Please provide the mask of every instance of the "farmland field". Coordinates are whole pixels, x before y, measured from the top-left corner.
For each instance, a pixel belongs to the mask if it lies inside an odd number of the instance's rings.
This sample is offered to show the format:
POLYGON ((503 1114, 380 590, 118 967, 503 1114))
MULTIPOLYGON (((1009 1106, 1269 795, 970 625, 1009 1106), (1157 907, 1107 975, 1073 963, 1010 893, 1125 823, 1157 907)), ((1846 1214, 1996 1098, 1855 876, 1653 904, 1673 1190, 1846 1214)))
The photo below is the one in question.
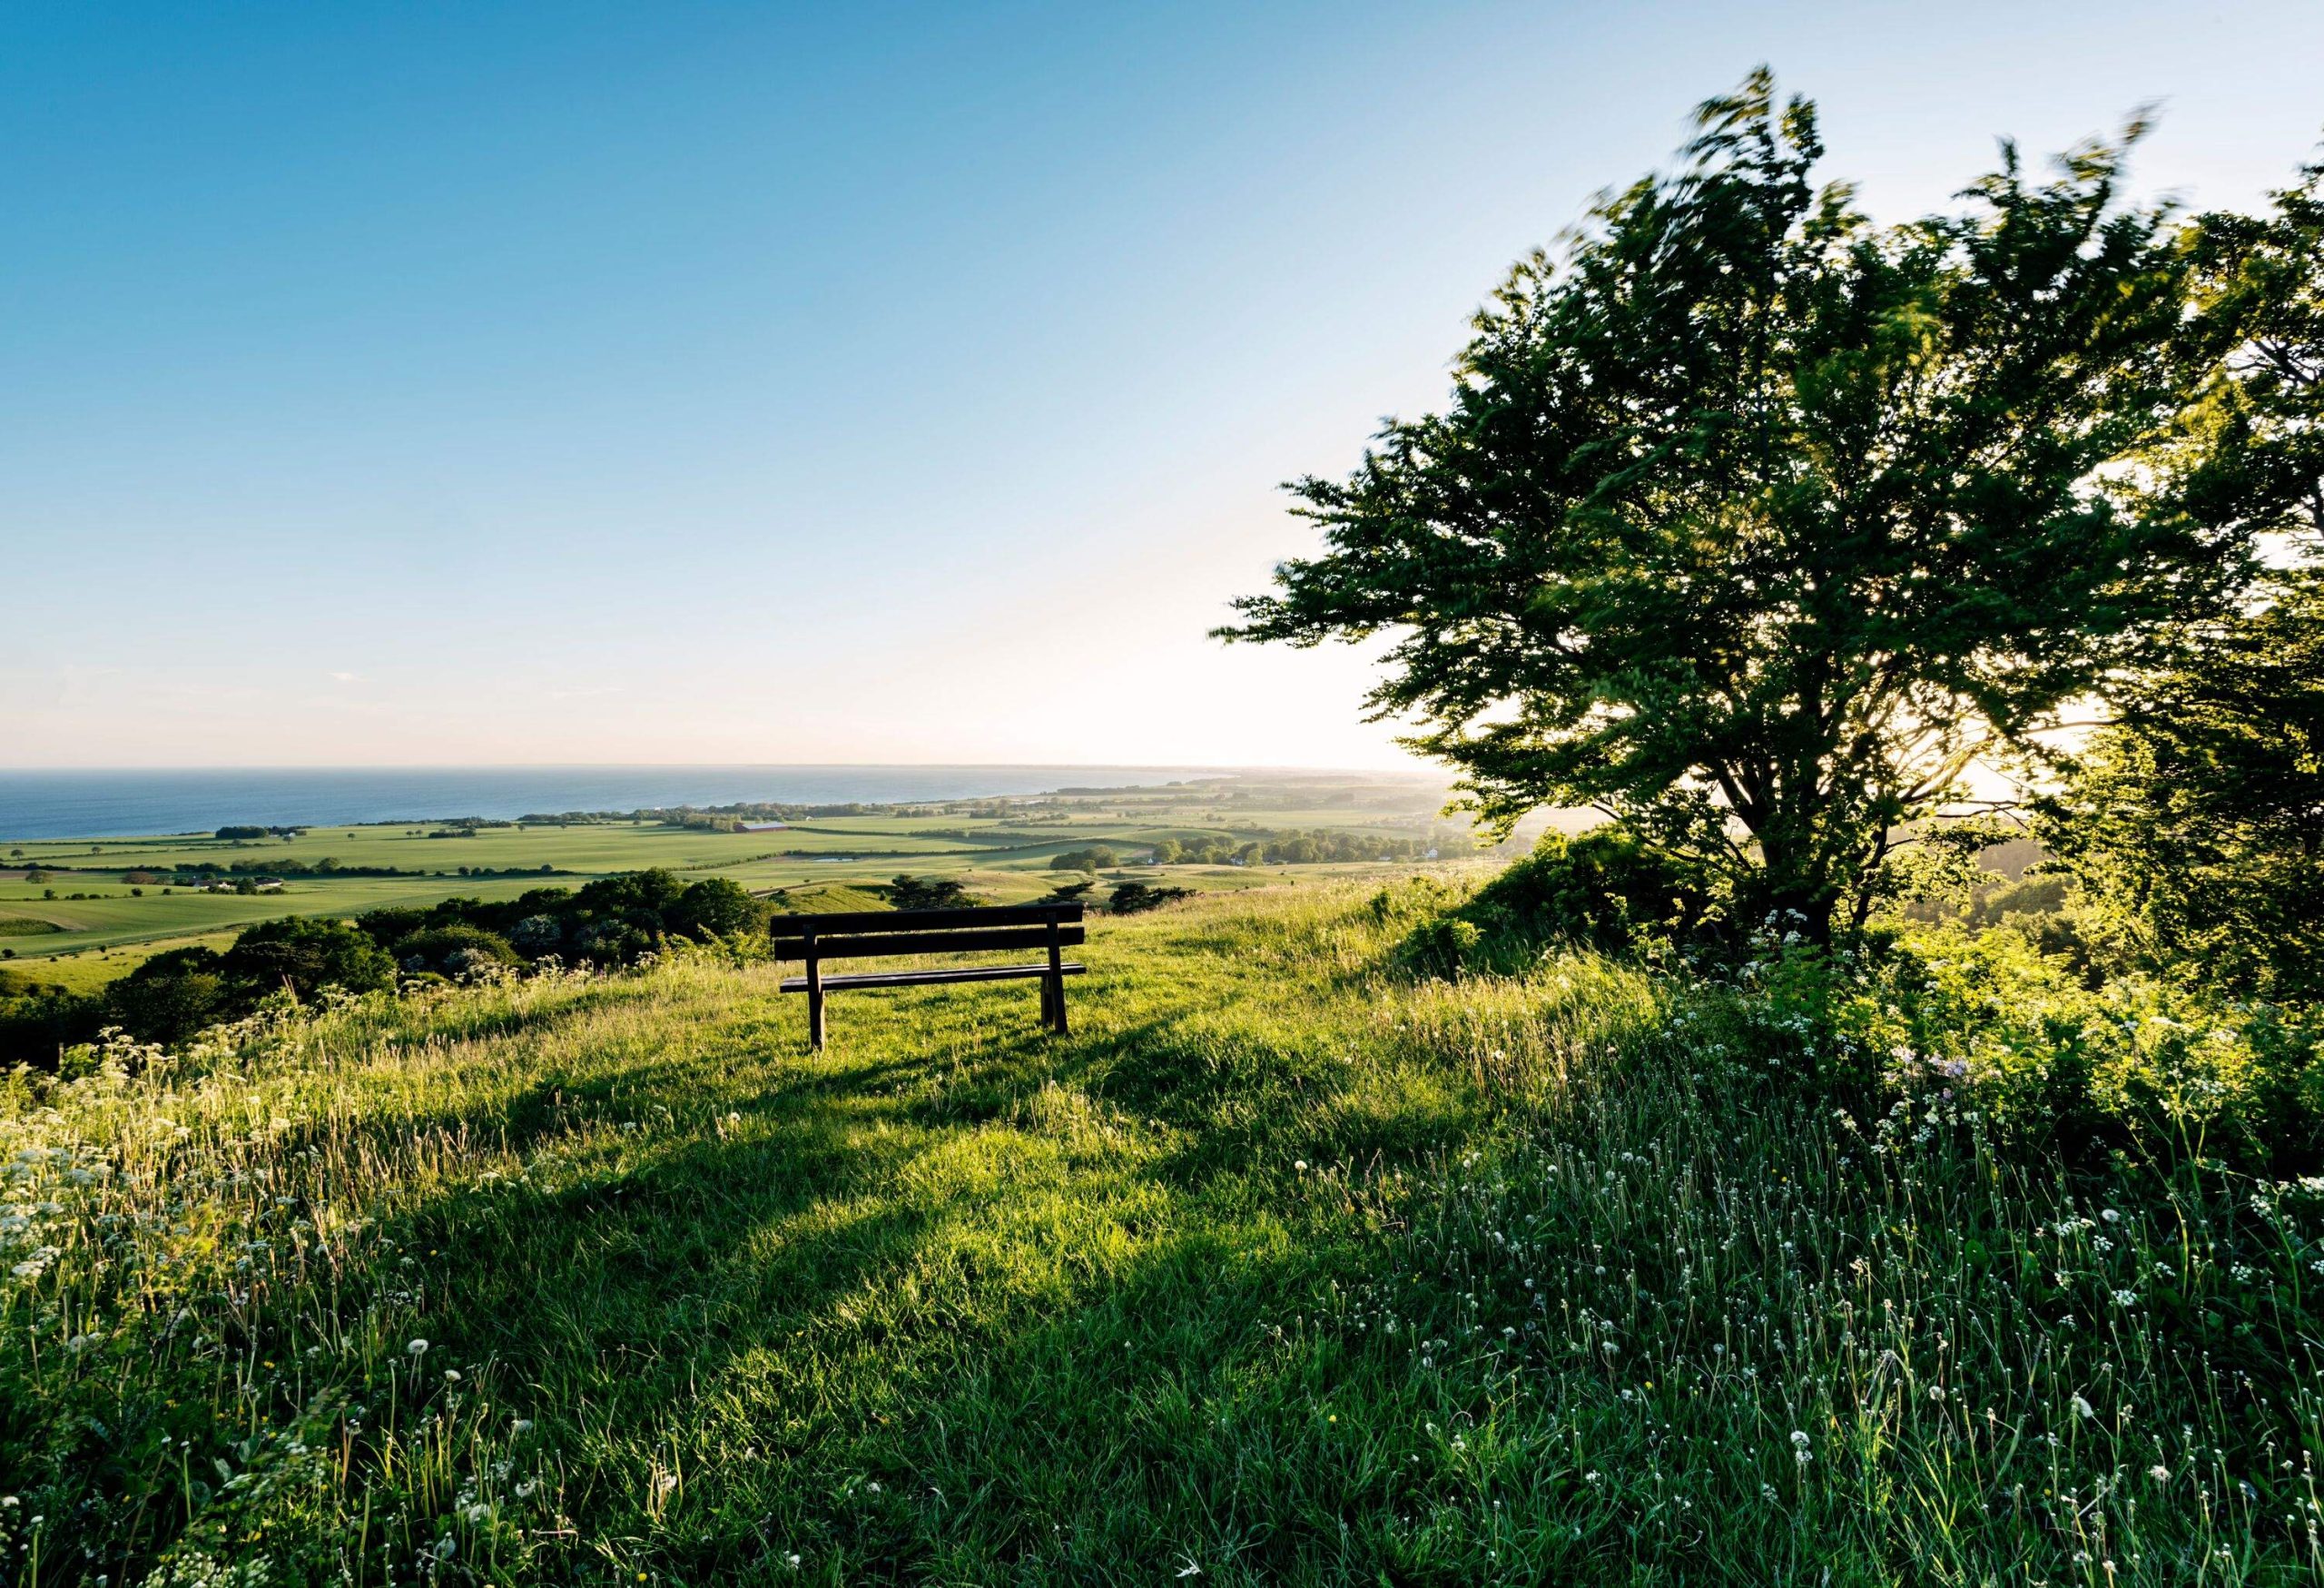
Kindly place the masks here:
POLYGON ((302 829, 294 835, 234 839, 202 834, 10 842, 0 859, 0 950, 15 978, 84 991, 126 972, 152 953, 201 941, 215 946, 246 925, 290 914, 349 916, 384 906, 426 904, 450 896, 506 900, 541 886, 578 887, 597 877, 656 867, 694 877, 725 876, 763 895, 881 883, 901 873, 960 878, 976 896, 1001 903, 1044 895, 1060 877, 1050 863, 1060 853, 1104 845, 1117 853, 1105 875, 1213 891, 1369 873, 1384 863, 1141 864, 1161 840, 1237 847, 1284 833, 1328 832, 1435 849, 1444 863, 1475 851, 1476 839, 1462 819, 1443 816, 1445 790, 1428 779, 1400 775, 1248 774, 1188 783, 876 808, 865 814, 809 817, 759 830, 714 830, 704 818, 667 815, 555 824, 461 824, 454 813, 433 821, 302 829), (196 891, 188 879, 231 890, 238 880, 263 892, 196 891), (207 866, 227 874, 197 878, 186 869, 207 866))

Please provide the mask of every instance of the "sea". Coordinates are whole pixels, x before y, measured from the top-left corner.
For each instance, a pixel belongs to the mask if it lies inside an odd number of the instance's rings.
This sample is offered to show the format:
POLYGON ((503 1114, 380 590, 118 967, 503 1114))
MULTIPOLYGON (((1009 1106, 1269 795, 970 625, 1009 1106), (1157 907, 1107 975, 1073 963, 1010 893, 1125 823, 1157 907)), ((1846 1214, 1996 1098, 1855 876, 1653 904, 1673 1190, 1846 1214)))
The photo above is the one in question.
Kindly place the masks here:
POLYGON ((504 820, 525 814, 764 802, 813 804, 912 803, 1051 792, 1061 788, 1146 785, 1224 775, 1222 769, 1111 766, 959 765, 592 765, 433 768, 78 769, 0 770, 0 840, 127 836, 208 832, 227 824, 324 825, 476 817, 504 820))

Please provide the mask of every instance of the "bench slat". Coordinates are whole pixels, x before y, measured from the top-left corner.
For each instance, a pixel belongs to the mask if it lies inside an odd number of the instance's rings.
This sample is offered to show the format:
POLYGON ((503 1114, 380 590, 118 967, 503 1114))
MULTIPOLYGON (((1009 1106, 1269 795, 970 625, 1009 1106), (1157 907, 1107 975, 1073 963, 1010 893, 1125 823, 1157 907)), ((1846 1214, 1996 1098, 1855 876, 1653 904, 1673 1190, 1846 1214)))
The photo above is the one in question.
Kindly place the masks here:
MULTIPOLYGON (((875 956, 1042 949, 1049 943, 1049 929, 1044 925, 980 930, 894 933, 880 935, 817 936, 814 946, 817 957, 823 960, 875 956)), ((1079 945, 1086 941, 1086 929, 1078 925, 1058 928, 1059 944, 1065 946, 1079 945)), ((802 958, 799 944, 780 945, 786 958, 802 958)))
POLYGON ((961 928, 1043 925, 1051 919, 1076 923, 1083 919, 1084 905, 1069 903, 914 911, 850 912, 777 915, 770 919, 769 934, 777 940, 796 941, 811 931, 820 939, 829 935, 866 932, 902 932, 961 928))
MULTIPOLYGON (((822 977, 823 989, 870 988, 1040 978, 1049 974, 1049 965, 1040 964, 990 967, 963 967, 956 969, 868 972, 822 977)), ((783 993, 803 992, 808 988, 805 978, 786 978, 780 985, 783 993)), ((1058 968, 1065 975, 1085 974, 1086 966, 1077 962, 1066 962, 1058 968)))

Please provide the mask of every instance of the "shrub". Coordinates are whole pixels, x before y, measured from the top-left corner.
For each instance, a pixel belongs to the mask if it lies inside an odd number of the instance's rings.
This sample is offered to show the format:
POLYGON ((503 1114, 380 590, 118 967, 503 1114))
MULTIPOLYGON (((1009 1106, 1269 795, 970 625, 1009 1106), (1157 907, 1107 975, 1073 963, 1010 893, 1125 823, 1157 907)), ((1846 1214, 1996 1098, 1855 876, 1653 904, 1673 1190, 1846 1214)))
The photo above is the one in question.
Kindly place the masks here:
POLYGON ((206 947, 195 946, 153 955, 104 991, 107 1022, 116 1024, 147 1041, 174 1044, 242 1011, 243 1006, 263 990, 235 982, 225 972, 223 956, 206 947))
POLYGON ((1455 981, 1475 961, 1482 932, 1473 922, 1455 915, 1443 915, 1423 922, 1407 936, 1399 951, 1399 961, 1416 975, 1455 981))
POLYGON ((1195 890, 1178 886, 1157 887, 1139 881, 1133 880, 1118 884, 1110 896, 1108 908, 1112 913, 1126 914, 1147 912, 1181 898, 1191 896, 1195 890))
POLYGON ((221 974, 271 991, 286 987, 302 1000, 311 999, 325 986, 340 986, 358 992, 392 986, 396 965, 369 936, 351 923, 335 920, 294 917, 260 923, 245 930, 220 962, 221 974))
POLYGON ((518 954, 505 938, 478 927, 461 923, 426 928, 399 941, 393 950, 396 962, 407 972, 431 972, 449 976, 468 975, 492 969, 513 968, 520 962, 518 954))
POLYGON ((1479 917, 1497 912, 1521 932, 1539 940, 1555 939, 1615 954, 1632 950, 1646 937, 1691 936, 1709 916, 1712 896, 1699 876, 1679 859, 1651 846, 1626 829, 1610 824, 1571 838, 1554 831, 1544 833, 1531 854, 1512 865, 1480 891, 1472 903, 1479 917))
POLYGON ((1969 1110, 2011 1139, 2086 1162, 2117 1149, 2171 1162, 2209 1156, 2273 1172, 2308 1172, 2324 1162, 2324 1018, 2283 1007, 2213 999, 2159 979, 2131 975, 2090 987, 2064 958, 2046 955, 2016 932, 1940 929, 1913 932, 1863 955, 1760 941, 1759 952, 1696 1001, 1696 1035, 1765 1075, 1787 1074, 1856 1102, 1881 1099, 1881 1108, 1934 1100, 1955 1114, 1969 1110))
POLYGON ((971 907, 979 902, 968 894, 963 884, 956 878, 925 878, 901 873, 892 879, 886 890, 891 904, 899 911, 920 911, 971 907))
POLYGON ((1715 896, 1693 868, 1617 826, 1605 826, 1571 838, 1553 831, 1544 834, 1529 855, 1513 863, 1450 913, 1470 930, 1463 933, 1436 920, 1419 927, 1400 957, 1415 973, 1450 977, 1468 969, 1513 973, 1531 965, 1548 945, 1587 948, 1615 954, 1633 952, 1649 944, 1696 940, 1714 925, 1715 896))
POLYGON ((712 878, 694 883, 664 914, 668 931, 699 941, 713 937, 732 940, 749 936, 763 928, 768 912, 763 902, 754 898, 740 884, 727 878, 712 878))

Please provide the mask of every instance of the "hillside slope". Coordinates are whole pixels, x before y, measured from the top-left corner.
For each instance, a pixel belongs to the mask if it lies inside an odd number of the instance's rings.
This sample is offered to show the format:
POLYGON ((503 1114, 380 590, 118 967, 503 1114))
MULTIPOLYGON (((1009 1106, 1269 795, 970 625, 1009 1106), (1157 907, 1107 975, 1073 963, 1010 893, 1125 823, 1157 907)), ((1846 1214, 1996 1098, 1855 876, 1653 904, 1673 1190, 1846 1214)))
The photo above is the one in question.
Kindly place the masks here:
POLYGON ((133 1053, 68 1086, 18 1073, 1 1100, 0 1545, 24 1582, 1256 1582, 2221 1583, 2304 1580, 2318 1563, 2309 1455, 2323 1438, 2299 1192, 2210 1177, 2093 1186, 1997 1157, 1945 1108, 1878 1124, 1719 1061, 1718 1011, 1602 961, 1554 959, 1524 981, 1415 985, 1386 967, 1416 905, 1329 888, 1212 899, 1094 930, 1068 1040, 1039 1031, 1032 987, 836 996, 830 1050, 813 1058, 773 967, 685 957, 629 977, 561 978, 367 1002, 250 1030, 177 1061, 133 1053))

